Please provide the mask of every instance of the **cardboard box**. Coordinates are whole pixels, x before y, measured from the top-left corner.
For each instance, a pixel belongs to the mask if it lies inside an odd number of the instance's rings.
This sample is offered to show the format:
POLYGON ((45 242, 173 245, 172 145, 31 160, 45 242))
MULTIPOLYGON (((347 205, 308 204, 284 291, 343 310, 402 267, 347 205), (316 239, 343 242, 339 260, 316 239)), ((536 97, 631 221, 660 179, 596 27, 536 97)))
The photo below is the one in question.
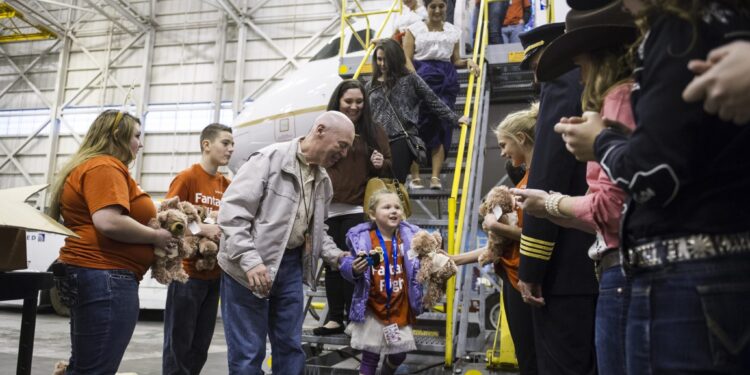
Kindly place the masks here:
POLYGON ((31 230, 54 233, 77 237, 74 233, 56 221, 27 204, 26 200, 31 196, 44 189, 48 186, 47 184, 0 190, 0 194, 3 198, 0 202, 0 272, 9 271, 27 268, 26 229, 31 230))

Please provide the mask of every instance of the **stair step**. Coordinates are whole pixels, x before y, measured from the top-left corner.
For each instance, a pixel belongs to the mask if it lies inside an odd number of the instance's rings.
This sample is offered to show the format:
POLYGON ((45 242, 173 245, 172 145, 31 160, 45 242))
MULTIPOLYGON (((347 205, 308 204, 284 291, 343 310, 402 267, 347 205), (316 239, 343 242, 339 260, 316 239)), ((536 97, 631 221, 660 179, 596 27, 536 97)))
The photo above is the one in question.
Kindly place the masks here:
MULTIPOLYGON (((321 336, 317 336, 312 333, 312 329, 305 329, 302 334, 302 342, 320 344, 347 346, 350 344, 350 337, 345 334, 341 334, 321 336)), ((445 337, 435 336, 423 336, 418 334, 414 336, 418 352, 419 351, 437 353, 445 352, 445 337)))

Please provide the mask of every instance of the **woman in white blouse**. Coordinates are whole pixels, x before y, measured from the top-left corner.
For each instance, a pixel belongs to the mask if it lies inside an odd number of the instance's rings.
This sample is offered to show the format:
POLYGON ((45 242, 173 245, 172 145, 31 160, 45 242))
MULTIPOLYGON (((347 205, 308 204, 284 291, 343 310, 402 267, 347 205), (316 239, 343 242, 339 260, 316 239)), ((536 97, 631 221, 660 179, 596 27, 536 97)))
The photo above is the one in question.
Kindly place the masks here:
POLYGON ((396 29, 393 38, 402 44, 403 37, 406 32, 408 27, 415 23, 422 22, 427 18, 427 12, 424 6, 422 6, 420 0, 403 0, 403 6, 401 14, 397 14, 395 20, 395 27, 396 29))
MULTIPOLYGON (((424 0, 428 16, 424 22, 418 22, 409 26, 403 40, 403 46, 409 68, 414 69, 449 108, 454 108, 459 89, 456 68, 468 68, 474 74, 478 74, 478 66, 471 60, 461 59, 459 54, 460 30, 452 24, 445 21, 447 5, 446 0, 424 0)), ((433 189, 442 189, 441 181, 439 177, 446 151, 451 145, 451 120, 436 117, 427 111, 420 111, 419 134, 432 153, 432 172, 429 187, 433 189)), ((411 188, 424 188, 419 175, 419 165, 413 164, 411 170, 412 179, 410 184, 411 188)))

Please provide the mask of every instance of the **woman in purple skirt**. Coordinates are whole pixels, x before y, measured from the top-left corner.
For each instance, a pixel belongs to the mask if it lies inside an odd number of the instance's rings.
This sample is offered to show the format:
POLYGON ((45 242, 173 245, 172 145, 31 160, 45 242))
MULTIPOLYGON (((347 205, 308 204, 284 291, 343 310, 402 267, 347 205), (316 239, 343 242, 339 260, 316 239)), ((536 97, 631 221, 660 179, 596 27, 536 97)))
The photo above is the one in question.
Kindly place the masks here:
MULTIPOLYGON (((407 62, 449 108, 454 108, 459 89, 456 68, 468 68, 473 74, 477 74, 479 70, 477 66, 471 59, 460 59, 459 49, 460 29, 445 21, 447 5, 446 0, 424 0, 428 15, 427 21, 415 23, 409 26, 403 40, 403 47, 407 58, 407 62)), ((432 172, 429 187, 433 189, 443 189, 439 175, 446 153, 451 144, 452 126, 451 119, 436 117, 427 111, 420 111, 419 134, 431 151, 432 157, 432 172)), ((410 187, 415 188, 424 188, 419 175, 419 166, 412 163, 410 187)))

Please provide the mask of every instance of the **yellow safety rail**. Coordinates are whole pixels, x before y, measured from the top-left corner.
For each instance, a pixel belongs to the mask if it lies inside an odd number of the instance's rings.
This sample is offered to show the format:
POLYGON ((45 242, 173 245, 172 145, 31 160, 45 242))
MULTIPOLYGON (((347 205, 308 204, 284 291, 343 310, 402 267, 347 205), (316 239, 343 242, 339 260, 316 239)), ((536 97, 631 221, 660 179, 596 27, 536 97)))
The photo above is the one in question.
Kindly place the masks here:
POLYGON ((27 41, 52 39, 56 38, 56 34, 51 31, 47 28, 41 25, 37 25, 32 23, 24 17, 22 13, 18 11, 7 3, 0 3, 0 20, 7 20, 7 23, 4 22, 0 23, 1 32, 0 33, 0 43, 27 41), (30 28, 34 29, 38 32, 32 33, 23 31, 30 28))
MULTIPOLYGON (((464 116, 468 116, 473 106, 468 149, 466 165, 463 174, 462 192, 458 223, 456 223, 456 215, 459 185, 461 179, 465 145, 468 127, 462 124, 457 157, 450 197, 448 201, 448 253, 455 256, 460 248, 463 231, 465 214, 471 173, 475 134, 478 125, 477 121, 479 117, 479 104, 483 89, 482 84, 485 80, 486 70, 481 68, 478 82, 475 87, 475 76, 470 73, 464 109, 464 116)), ((481 0, 472 59, 478 66, 483 67, 484 58, 488 41, 488 3, 500 0, 481 0)), ((450 367, 453 362, 453 318, 455 294, 455 276, 448 280, 447 289, 445 359, 445 366, 450 367)))
POLYGON ((385 10, 365 11, 358 0, 354 0, 359 12, 347 13, 347 0, 341 0, 341 6, 340 48, 340 58, 344 58, 345 50, 344 42, 345 38, 345 27, 349 27, 353 35, 362 46, 365 51, 363 58, 353 76, 353 79, 357 79, 375 47, 370 38, 370 23, 369 16, 380 14, 387 14, 375 35, 374 39, 379 39, 392 14, 395 12, 401 13, 403 4, 401 0, 394 0, 389 8, 385 10), (364 17, 367 25, 365 42, 364 42, 348 20, 355 17, 364 17))

